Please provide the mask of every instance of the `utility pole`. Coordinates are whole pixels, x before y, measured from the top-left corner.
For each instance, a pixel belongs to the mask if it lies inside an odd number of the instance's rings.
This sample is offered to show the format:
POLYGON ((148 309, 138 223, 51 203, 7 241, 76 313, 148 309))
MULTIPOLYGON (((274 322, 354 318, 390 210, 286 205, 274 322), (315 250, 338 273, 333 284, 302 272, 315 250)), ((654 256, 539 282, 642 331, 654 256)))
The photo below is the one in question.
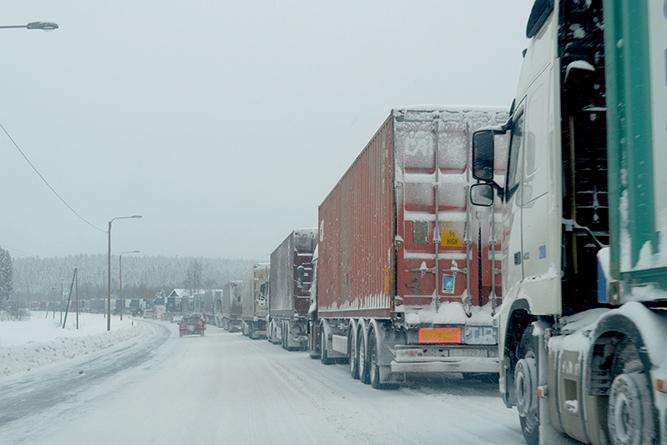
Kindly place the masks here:
POLYGON ((63 282, 61 280, 60 295, 58 299, 58 306, 60 310, 59 312, 60 314, 60 322, 58 323, 62 324, 63 318, 62 307, 62 303, 64 288, 63 282))
POLYGON ((111 327, 111 233, 112 225, 113 221, 121 219, 137 219, 143 217, 140 215, 134 215, 128 216, 115 217, 108 221, 108 253, 107 288, 107 331, 110 331, 111 327))
POLYGON ((71 299, 75 284, 77 276, 78 268, 74 268, 72 280, 69 291, 66 308, 65 311, 64 319, 62 323, 62 328, 65 329, 71 301, 71 299))
POLYGON ((79 299, 78 287, 79 281, 79 276, 77 272, 76 276, 75 289, 76 309, 76 330, 80 329, 79 328, 79 299))

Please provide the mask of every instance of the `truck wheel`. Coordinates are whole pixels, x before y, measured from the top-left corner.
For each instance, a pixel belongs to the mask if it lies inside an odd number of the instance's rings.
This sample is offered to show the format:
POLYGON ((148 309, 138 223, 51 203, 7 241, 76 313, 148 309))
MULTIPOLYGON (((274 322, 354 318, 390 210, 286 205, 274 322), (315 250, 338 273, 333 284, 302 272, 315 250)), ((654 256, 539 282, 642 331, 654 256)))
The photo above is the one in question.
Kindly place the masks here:
POLYGON ((376 336, 374 330, 375 329, 371 329, 368 336, 368 342, 367 346, 368 354, 368 370, 370 383, 373 388, 378 389, 380 388, 380 383, 379 368, 377 364, 378 358, 377 360, 376 336))
POLYGON ((255 328, 254 323, 250 323, 252 324, 249 324, 248 333, 249 338, 253 340, 255 340, 257 337, 255 328))
POLYGON ((320 341, 318 336, 318 332, 319 328, 314 325, 316 324, 311 321, 309 324, 310 329, 309 336, 309 357, 312 359, 320 359, 321 356, 318 348, 319 348, 320 341))
POLYGON ((273 321, 273 320, 269 322, 268 332, 267 339, 271 344, 275 344, 275 337, 276 339, 275 332, 275 325, 273 321))
POLYGON ((539 416, 537 396, 537 346, 535 337, 533 335, 533 328, 531 324, 524 332, 521 339, 517 356, 519 359, 515 367, 514 373, 515 391, 522 432, 527 445, 539 445, 540 441, 539 430, 539 416))
POLYGON ((610 392, 607 419, 611 443, 615 445, 636 445, 652 443, 654 436, 652 402, 644 373, 636 372, 622 373, 614 378, 610 392))
POLYGON ((369 383, 368 366, 366 348, 366 344, 364 340, 363 332, 359 332, 357 344, 358 353, 358 357, 359 379, 362 383, 367 384, 369 383))
POLYGON ((355 330, 351 325, 347 335, 348 345, 348 359, 350 374, 353 379, 359 379, 359 360, 357 348, 357 339, 355 335, 354 336, 355 330))
POLYGON ((281 348, 286 349, 285 340, 285 324, 284 320, 281 320, 280 329, 281 348))
POLYGON ((328 355, 326 345, 326 333, 323 327, 321 328, 320 343, 320 357, 321 363, 325 365, 330 365, 332 364, 336 361, 328 357, 328 355))

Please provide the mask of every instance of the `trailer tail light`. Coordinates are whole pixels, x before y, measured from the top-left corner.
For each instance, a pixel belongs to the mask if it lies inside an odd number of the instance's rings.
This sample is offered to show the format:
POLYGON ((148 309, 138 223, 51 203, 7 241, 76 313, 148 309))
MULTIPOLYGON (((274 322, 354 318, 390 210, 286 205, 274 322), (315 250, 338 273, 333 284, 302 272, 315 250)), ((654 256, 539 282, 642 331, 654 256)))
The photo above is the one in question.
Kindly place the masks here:
POLYGON ((657 378, 656 381, 656 390, 659 392, 663 393, 667 393, 667 382, 664 380, 666 379, 657 378))
POLYGON ((419 330, 418 337, 419 343, 428 343, 451 344, 460 344, 462 339, 462 332, 460 327, 443 327, 441 328, 420 328, 419 330))

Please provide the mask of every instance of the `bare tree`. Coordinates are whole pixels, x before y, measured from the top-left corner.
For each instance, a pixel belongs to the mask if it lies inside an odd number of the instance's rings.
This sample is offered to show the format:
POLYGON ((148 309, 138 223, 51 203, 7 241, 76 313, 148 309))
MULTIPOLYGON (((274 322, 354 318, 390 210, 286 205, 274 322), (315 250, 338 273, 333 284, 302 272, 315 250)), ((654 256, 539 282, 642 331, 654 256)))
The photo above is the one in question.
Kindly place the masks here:
POLYGON ((4 307, 5 303, 9 298, 13 290, 13 272, 12 259, 9 251, 0 247, 0 308, 4 307))

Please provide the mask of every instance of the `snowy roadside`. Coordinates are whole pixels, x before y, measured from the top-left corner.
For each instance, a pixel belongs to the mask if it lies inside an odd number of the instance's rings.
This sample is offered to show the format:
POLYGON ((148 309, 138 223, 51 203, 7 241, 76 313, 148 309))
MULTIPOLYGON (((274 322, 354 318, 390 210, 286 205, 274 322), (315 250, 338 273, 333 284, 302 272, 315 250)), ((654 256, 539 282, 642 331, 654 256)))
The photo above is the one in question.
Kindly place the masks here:
POLYGON ((75 330, 73 316, 65 330, 61 328, 57 319, 46 318, 44 313, 34 312, 30 320, 18 322, 0 322, 0 379, 16 377, 62 363, 75 363, 79 359, 90 358, 98 353, 130 346, 135 343, 147 341, 158 335, 162 327, 140 320, 125 319, 121 321, 116 317, 112 318, 112 330, 107 333, 105 320, 102 314, 80 314, 79 330, 75 330))

